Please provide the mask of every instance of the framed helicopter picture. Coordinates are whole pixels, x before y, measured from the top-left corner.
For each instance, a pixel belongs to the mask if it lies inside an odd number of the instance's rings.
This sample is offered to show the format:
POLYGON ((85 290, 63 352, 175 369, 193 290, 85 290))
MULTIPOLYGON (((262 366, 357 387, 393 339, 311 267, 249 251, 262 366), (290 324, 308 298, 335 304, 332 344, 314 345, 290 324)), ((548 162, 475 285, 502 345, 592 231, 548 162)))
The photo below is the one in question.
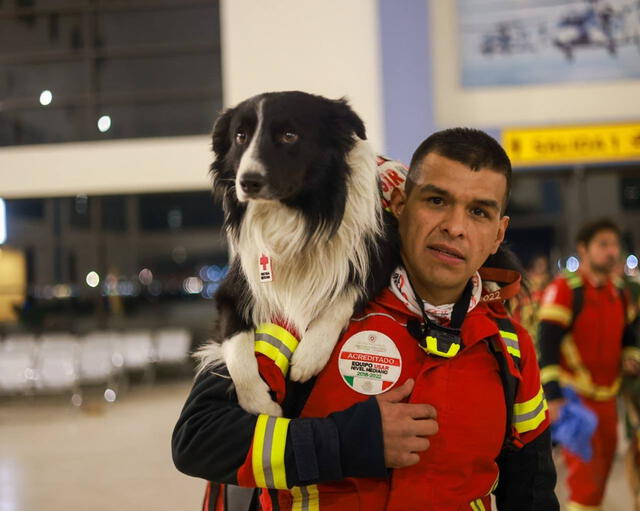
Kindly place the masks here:
POLYGON ((632 79, 640 77, 640 0, 457 0, 457 15, 459 40, 460 78, 462 87, 547 84, 562 82, 632 79))

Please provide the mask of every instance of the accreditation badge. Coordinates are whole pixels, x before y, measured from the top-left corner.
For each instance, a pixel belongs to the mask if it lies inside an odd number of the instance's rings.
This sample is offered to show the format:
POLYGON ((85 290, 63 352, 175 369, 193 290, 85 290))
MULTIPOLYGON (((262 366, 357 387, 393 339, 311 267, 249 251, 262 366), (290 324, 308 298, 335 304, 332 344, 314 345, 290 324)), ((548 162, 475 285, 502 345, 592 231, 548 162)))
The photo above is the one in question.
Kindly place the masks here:
POLYGON ((350 337, 343 345, 339 355, 339 370, 344 382, 352 389, 361 394, 372 395, 380 394, 394 385, 400 377, 402 365, 400 352, 390 337, 378 331, 367 330, 359 332, 350 337))

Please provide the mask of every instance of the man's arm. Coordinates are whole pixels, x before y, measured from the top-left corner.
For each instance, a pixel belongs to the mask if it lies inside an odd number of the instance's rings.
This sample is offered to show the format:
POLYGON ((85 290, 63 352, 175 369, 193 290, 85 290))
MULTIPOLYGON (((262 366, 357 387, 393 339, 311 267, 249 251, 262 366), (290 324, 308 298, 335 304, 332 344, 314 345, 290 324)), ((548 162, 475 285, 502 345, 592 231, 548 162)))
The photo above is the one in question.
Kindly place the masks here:
POLYGON ((371 398, 323 418, 290 419, 251 415, 239 407, 225 369, 218 374, 205 373, 196 380, 173 433, 172 448, 174 463, 179 470, 189 475, 220 483, 238 484, 242 486, 280 488, 340 480, 347 477, 387 477, 387 467, 404 466, 413 464, 404 450, 421 451, 428 447, 410 440, 396 455, 385 452, 385 445, 403 442, 409 437, 436 433, 437 426, 429 416, 418 420, 415 416, 433 413, 426 406, 391 402, 379 407, 377 399, 371 398), (383 436, 383 417, 401 410, 400 415, 406 415, 408 424, 418 423, 414 430, 386 431, 383 436))
POLYGON ((514 427, 523 445, 518 451, 503 452, 497 460, 500 472, 499 483, 495 493, 498 511, 510 511, 516 509, 526 511, 559 511, 559 505, 555 494, 556 472, 552 457, 549 421, 549 414, 546 401, 541 386, 539 369, 532 340, 524 328, 516 324, 521 357, 521 377, 514 406, 514 427))
POLYGON ((540 375, 544 391, 549 404, 551 422, 556 420, 563 401, 559 382, 561 357, 560 350, 562 341, 569 329, 572 322, 572 292, 564 279, 558 278, 549 285, 543 295, 541 306, 538 312, 539 323, 537 336, 540 354, 540 375))
POLYGON ((498 460, 500 475, 499 485, 495 491, 497 510, 502 511, 520 510, 525 511, 559 511, 559 505, 554 490, 556 482, 556 472, 551 453, 550 429, 546 428, 542 433, 531 442, 525 445, 518 451, 501 456, 498 460))

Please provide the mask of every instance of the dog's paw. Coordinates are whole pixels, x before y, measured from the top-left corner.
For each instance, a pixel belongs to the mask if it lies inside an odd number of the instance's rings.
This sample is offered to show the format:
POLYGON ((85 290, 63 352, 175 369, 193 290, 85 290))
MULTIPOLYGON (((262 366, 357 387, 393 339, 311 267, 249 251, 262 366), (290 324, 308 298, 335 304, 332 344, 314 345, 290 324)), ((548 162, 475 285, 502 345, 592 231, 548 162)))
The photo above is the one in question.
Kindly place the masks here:
POLYGON ((325 366, 331 354, 334 344, 329 342, 325 339, 316 341, 307 334, 302 340, 292 355, 290 373, 290 380, 298 382, 305 382, 320 372, 325 366))
POLYGON ((236 392, 240 406, 247 412, 255 414, 265 414, 271 416, 282 417, 282 410, 279 404, 273 401, 269 392, 269 388, 263 380, 259 379, 250 387, 244 387, 240 388, 236 387, 236 392))

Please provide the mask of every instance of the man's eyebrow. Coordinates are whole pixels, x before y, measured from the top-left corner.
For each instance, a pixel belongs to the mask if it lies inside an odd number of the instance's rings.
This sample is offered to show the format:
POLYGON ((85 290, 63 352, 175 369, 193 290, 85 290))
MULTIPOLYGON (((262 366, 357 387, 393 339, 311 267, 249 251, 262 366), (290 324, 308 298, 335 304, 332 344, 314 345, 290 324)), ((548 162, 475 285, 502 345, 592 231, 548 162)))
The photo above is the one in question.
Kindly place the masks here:
MULTIPOLYGON (((427 184, 420 187, 419 190, 420 193, 435 193, 446 198, 451 198, 452 194, 448 191, 437 186, 432 184, 427 184)), ((479 198, 472 201, 474 203, 500 212, 502 208, 498 202, 492 199, 481 199, 479 198)))
POLYGON ((476 199, 474 202, 480 205, 499 211, 501 211, 501 207, 498 203, 497 201, 490 199, 476 199))
POLYGON ((428 184, 421 186, 419 190, 420 193, 429 193, 429 192, 438 194, 447 197, 451 197, 451 193, 444 189, 432 184, 428 184))

